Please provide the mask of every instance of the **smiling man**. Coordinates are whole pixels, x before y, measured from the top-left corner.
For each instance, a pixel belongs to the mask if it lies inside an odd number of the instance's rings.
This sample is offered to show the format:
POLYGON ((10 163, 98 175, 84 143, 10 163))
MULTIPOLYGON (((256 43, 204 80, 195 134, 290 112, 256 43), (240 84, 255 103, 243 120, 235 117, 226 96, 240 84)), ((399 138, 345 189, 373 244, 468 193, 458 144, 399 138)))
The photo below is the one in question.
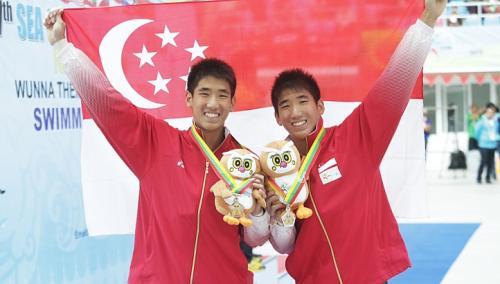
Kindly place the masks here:
POLYGON ((421 17, 405 34, 384 72, 361 104, 338 126, 324 129, 322 117, 325 108, 320 96, 320 90, 313 76, 299 69, 287 70, 278 75, 273 86, 271 96, 277 122, 284 127, 301 154, 315 157, 308 179, 310 194, 306 206, 313 209, 314 213, 312 217, 296 223, 294 227, 284 227, 277 216, 284 209, 282 204, 276 204, 278 196, 269 194, 267 201, 272 218, 271 233, 271 242, 278 251, 289 254, 286 264, 287 271, 299 283, 367 283, 381 284, 409 267, 410 263, 406 249, 387 199, 379 168, 381 162, 402 116, 431 45, 434 24, 446 6, 446 0, 427 0, 425 9, 421 17), (319 148, 311 147, 319 143, 319 148))
MULTIPOLYGON (((136 107, 115 90, 104 76, 85 54, 65 40, 65 25, 61 17, 62 10, 51 12, 45 20, 49 41, 54 47, 58 58, 64 66, 65 71, 96 123, 115 150, 139 180, 140 186, 134 248, 128 283, 252 283, 246 259, 240 248, 241 234, 246 243, 252 246, 263 243, 268 237, 269 216, 259 205, 251 214, 252 226, 243 230, 239 227, 227 225, 215 208, 214 199, 209 188, 219 180, 217 168, 209 158, 212 154, 218 159, 227 151, 241 147, 224 126, 225 121, 232 109, 235 101, 236 78, 232 68, 223 61, 215 59, 203 60, 192 66, 187 83, 186 104, 192 109, 193 125, 190 130, 184 131, 177 130, 164 121, 147 114, 136 107)), ((253 187, 265 196, 261 175, 254 175, 253 187)))

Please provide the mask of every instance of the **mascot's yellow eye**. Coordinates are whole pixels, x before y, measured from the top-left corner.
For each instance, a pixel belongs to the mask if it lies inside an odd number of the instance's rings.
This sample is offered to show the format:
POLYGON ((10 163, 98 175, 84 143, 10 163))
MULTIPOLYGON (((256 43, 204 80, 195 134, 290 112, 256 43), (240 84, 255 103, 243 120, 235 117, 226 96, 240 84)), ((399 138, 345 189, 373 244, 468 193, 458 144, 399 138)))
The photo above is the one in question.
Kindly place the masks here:
POLYGON ((291 152, 289 151, 287 151, 283 153, 283 159, 287 164, 291 162, 292 157, 291 156, 291 152))
POLYGON ((281 158, 279 154, 275 154, 271 156, 271 159, 273 163, 275 166, 279 166, 281 162, 281 158))
POLYGON ((237 168, 241 167, 242 163, 242 162, 241 158, 234 158, 233 162, 233 166, 236 168, 237 168))
POLYGON ((252 167, 252 160, 250 159, 244 159, 243 164, 244 164, 244 168, 247 170, 250 170, 252 167))

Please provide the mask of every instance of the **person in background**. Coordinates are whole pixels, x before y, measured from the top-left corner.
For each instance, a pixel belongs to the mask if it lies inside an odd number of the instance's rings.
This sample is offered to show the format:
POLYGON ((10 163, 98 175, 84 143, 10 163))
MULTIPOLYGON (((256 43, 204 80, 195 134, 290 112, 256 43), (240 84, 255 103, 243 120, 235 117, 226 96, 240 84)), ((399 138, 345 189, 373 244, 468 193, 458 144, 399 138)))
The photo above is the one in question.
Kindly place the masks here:
POLYGON ((432 126, 431 121, 428 117, 428 110, 424 108, 423 113, 424 132, 425 154, 426 157, 427 153, 427 148, 428 142, 431 132, 432 126))
POLYGON ((262 257, 261 255, 257 255, 253 253, 253 248, 247 244, 243 241, 240 242, 240 247, 247 260, 248 264, 248 270, 253 273, 264 270, 266 268, 265 267, 262 261, 262 257))
POLYGON ((475 130, 475 126, 480 117, 480 111, 477 105, 473 103, 470 107, 470 110, 467 116, 467 129, 469 138, 468 143, 468 149, 469 151, 473 150, 477 150, 479 149, 478 144, 478 142, 476 138, 475 130))
MULTIPOLYGON (((498 127, 497 131, 499 138, 500 136, 500 111, 498 105, 497 107, 497 119, 498 127)), ((500 139, 498 142, 497 151, 500 158, 500 139)))
POLYGON ((495 173, 494 172, 495 167, 494 162, 494 155, 497 148, 499 139, 498 128, 498 118, 496 106, 492 103, 488 103, 486 106, 484 115, 479 120, 476 124, 475 129, 476 138, 478 141, 479 150, 481 155, 481 159, 477 175, 477 182, 482 184, 482 177, 483 169, 486 168, 486 172, 485 179, 486 183, 491 183, 491 179, 494 178, 495 173))

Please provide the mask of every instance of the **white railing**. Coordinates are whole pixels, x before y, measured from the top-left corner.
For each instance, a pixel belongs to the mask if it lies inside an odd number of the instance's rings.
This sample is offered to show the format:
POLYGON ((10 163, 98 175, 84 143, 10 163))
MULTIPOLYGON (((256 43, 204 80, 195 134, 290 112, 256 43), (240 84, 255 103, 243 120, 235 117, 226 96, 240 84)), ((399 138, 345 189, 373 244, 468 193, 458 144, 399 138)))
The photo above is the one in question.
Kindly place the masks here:
POLYGON ((475 1, 471 2, 455 1, 448 3, 446 11, 438 23, 438 26, 462 26, 493 25, 500 25, 500 1, 494 0, 496 1, 475 1))

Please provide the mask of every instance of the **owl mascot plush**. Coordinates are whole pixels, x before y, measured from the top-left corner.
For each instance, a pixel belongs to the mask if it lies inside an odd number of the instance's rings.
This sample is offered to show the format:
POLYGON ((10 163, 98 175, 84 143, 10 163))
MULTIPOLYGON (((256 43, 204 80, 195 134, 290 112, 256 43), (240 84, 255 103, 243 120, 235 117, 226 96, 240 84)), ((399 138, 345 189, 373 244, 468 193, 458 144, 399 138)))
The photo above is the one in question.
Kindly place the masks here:
POLYGON ((280 213, 280 217, 286 225, 293 225, 295 220, 294 211, 297 218, 302 219, 309 218, 312 214, 312 210, 304 206, 304 203, 308 197, 309 191, 307 181, 300 187, 294 200, 289 204, 285 203, 285 198, 291 186, 297 178, 301 163, 301 159, 300 154, 292 141, 287 141, 279 140, 267 144, 259 157, 262 171, 269 177, 267 185, 279 196, 281 202, 287 205, 287 210, 280 213), (292 222, 286 222, 285 218, 292 218, 292 222), (290 216, 285 216, 287 214, 290 216))
MULTIPOLYGON (((218 212, 224 215, 223 220, 230 225, 242 225, 246 227, 252 225, 252 221, 248 218, 248 214, 254 210, 255 206, 260 206, 265 208, 266 204, 264 199, 257 191, 252 189, 251 182, 245 190, 240 193, 234 193, 223 180, 220 180, 212 186, 210 190, 215 195, 215 205, 218 212), (258 205, 255 202, 257 199, 258 205)), ((236 149, 224 153, 220 161, 221 165, 238 185, 252 178, 254 174, 260 172, 260 164, 258 160, 258 156, 245 149, 236 149)))

